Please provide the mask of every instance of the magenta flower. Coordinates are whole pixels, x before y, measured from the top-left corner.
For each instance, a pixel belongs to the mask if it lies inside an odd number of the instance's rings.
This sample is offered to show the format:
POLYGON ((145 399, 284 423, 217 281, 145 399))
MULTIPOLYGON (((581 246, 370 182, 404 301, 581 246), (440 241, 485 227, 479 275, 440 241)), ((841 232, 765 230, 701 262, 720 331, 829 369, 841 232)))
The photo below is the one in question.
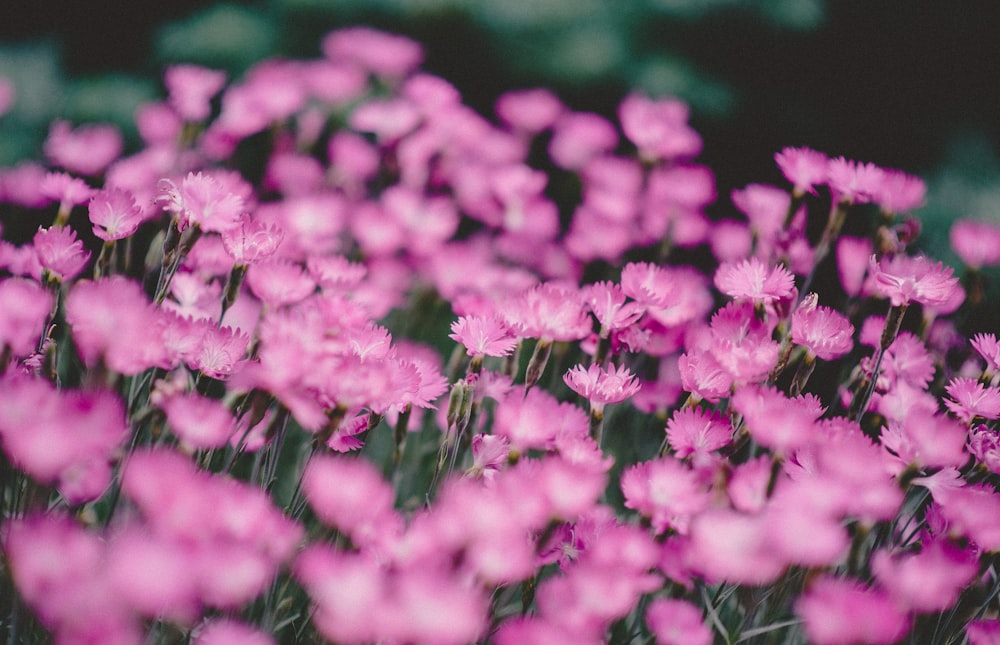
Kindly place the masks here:
POLYGON ((499 96, 495 105, 495 110, 500 120, 513 129, 531 135, 537 134, 551 127, 561 113, 566 109, 558 97, 548 89, 538 88, 526 90, 509 91, 499 96))
POLYGON ((420 45, 409 38, 365 27, 354 27, 335 31, 327 35, 322 42, 321 49, 327 58, 336 62, 343 61, 353 63, 374 74, 392 78, 401 78, 420 65, 424 56, 420 45))
POLYGON ((792 296, 794 292, 794 276, 786 269, 780 265, 769 268, 757 258, 751 258, 736 264, 722 264, 716 272, 714 279, 715 285, 721 292, 738 300, 749 300, 757 304, 768 304, 792 296))
POLYGON ((589 309, 597 319, 603 330, 611 331, 620 330, 628 327, 637 321, 645 311, 645 307, 637 302, 626 302, 626 296, 623 289, 618 285, 608 281, 604 281, 588 285, 584 292, 585 301, 589 309))
POLYGON ((395 536, 402 528, 401 520, 394 511, 395 492, 371 463, 361 458, 348 458, 325 455, 316 455, 308 463, 302 477, 302 488, 307 500, 321 521, 342 531, 360 548, 386 541, 395 536))
POLYGON ((863 163, 847 160, 843 157, 838 157, 828 162, 827 171, 827 181, 835 200, 839 202, 864 203, 869 203, 878 192, 882 184, 884 176, 884 170, 871 163, 863 163))
POLYGON ((174 213, 177 217, 178 227, 182 231, 193 225, 199 226, 203 231, 221 232, 239 225, 241 216, 246 208, 243 196, 234 190, 238 188, 228 177, 190 172, 178 184, 168 179, 160 180, 161 195, 156 199, 166 211, 174 213))
POLYGON ((106 242, 127 238, 133 234, 145 219, 143 212, 136 203, 132 194, 126 190, 112 187, 98 192, 91 198, 89 206, 89 215, 95 235, 106 242))
POLYGON ((534 287, 507 301, 502 307, 508 328, 520 338, 537 338, 544 342, 580 340, 592 332, 592 323, 584 308, 584 304, 579 291, 551 283, 545 283, 534 287))
MULTIPOLYGON (((0 281, 0 356, 7 348, 14 357, 26 357, 34 351, 42 335, 46 321, 54 303, 54 295, 34 281, 23 278, 10 277, 0 281)), ((0 365, 0 373, 5 369, 7 365, 0 365)))
POLYGON ((958 278, 954 277, 952 269, 939 263, 933 263, 927 258, 921 255, 916 257, 897 255, 889 259, 877 260, 873 254, 869 260, 869 270, 874 279, 876 290, 884 297, 888 297, 895 308, 915 302, 931 306, 941 306, 949 302, 958 286, 958 278))
POLYGON ((560 435, 580 438, 588 436, 588 420, 586 414, 577 406, 570 403, 561 403, 545 390, 534 388, 524 393, 517 391, 510 393, 496 409, 493 432, 509 439, 514 448, 520 450, 536 449, 541 450, 549 450, 554 447, 560 435))
POLYGON ((517 344, 517 340, 508 328, 499 318, 482 316, 462 316, 451 324, 452 333, 448 336, 465 347, 469 356, 504 356, 510 353, 517 344))
POLYGON ((626 400, 639 390, 640 386, 633 373, 623 366, 611 366, 606 370, 595 364, 585 368, 581 365, 576 365, 564 374, 563 381, 575 392, 590 401, 592 408, 600 410, 607 404, 617 403, 626 400))
POLYGON ((733 429, 730 423, 714 412, 707 412, 700 407, 685 407, 675 413, 666 426, 666 433, 669 444, 679 458, 705 456, 712 451, 723 447, 732 442, 733 429))
POLYGON ((826 183, 827 177, 828 159, 825 154, 805 147, 786 147, 774 155, 775 161, 788 181, 793 184, 795 191, 802 193, 809 193, 816 194, 816 186, 826 183))
POLYGON ((548 147, 549 155, 557 166, 569 170, 580 170, 591 160, 611 150, 617 145, 619 138, 615 127, 606 119, 594 113, 580 112, 565 112, 558 117, 553 126, 553 135, 548 147))
POLYGON ((981 619, 968 622, 966 630, 966 634, 969 640, 970 645, 996 645, 1000 640, 1000 619, 981 619))
POLYGON ((898 170, 885 169, 881 181, 875 188, 871 199, 883 210, 890 213, 903 213, 919 207, 923 205, 926 192, 926 183, 921 179, 898 170))
POLYGON ((43 179, 39 188, 43 195, 59 202, 59 208, 64 217, 68 216, 69 211, 74 207, 87 201, 97 192, 81 179, 62 172, 50 172, 43 179))
POLYGON ((991 221, 979 221, 971 219, 958 219, 952 226, 950 232, 950 242, 952 248, 965 265, 973 269, 995 266, 1000 264, 1000 225, 991 221))
POLYGON ((846 236, 841 236, 837 243, 836 250, 836 257, 839 279, 842 287, 847 295, 853 297, 860 295, 865 284, 865 278, 868 268, 868 258, 872 255, 873 247, 871 240, 864 238, 858 238, 846 236))
POLYGON ((793 313, 791 323, 791 337, 793 342, 804 347, 815 356, 823 360, 833 360, 850 352, 853 347, 853 338, 854 328, 844 315, 828 307, 818 306, 818 296, 812 293, 805 297, 793 313))
POLYGON ((991 333, 979 333, 972 337, 971 343, 976 352, 986 361, 987 369, 993 372, 1000 372, 1000 342, 995 334, 991 333))
POLYGON ((292 305, 305 299, 315 292, 316 286, 314 279, 299 264, 283 259, 272 259, 252 264, 247 273, 246 282, 253 294, 269 307, 279 307, 292 305))
POLYGON ((39 262, 50 278, 58 282, 70 281, 82 272, 90 258, 91 254, 85 249, 82 241, 77 239, 75 231, 67 227, 52 227, 47 229, 39 228, 33 239, 33 245, 39 262))
POLYGON ((207 119, 211 112, 211 99, 224 87, 226 80, 226 73, 194 65, 183 64, 168 67, 164 74, 164 83, 169 94, 168 101, 179 116, 189 122, 200 122, 207 119))
POLYGON ((776 366, 779 357, 780 345, 772 339, 772 326, 757 318, 753 306, 748 302, 733 301, 715 313, 710 323, 711 337, 710 351, 717 362, 728 371, 734 383, 760 381, 776 366))
POLYGON ((979 569, 978 559, 975 553, 967 549, 960 549, 949 542, 939 539, 924 541, 919 553, 891 555, 882 549, 872 556, 872 570, 877 580, 889 593, 898 606, 917 613, 930 613, 944 611, 953 605, 964 588, 973 580, 979 569))
POLYGON ((276 641, 267 633, 231 619, 221 618, 211 619, 200 627, 191 645, 234 645, 238 643, 244 645, 276 645, 276 641))
POLYGON ((945 406, 962 421, 970 424, 974 418, 979 417, 986 419, 1000 419, 1000 388, 984 385, 973 378, 963 377, 955 377, 944 388, 951 399, 944 399, 945 406))
POLYGON ((120 156, 123 148, 123 137, 115 126, 107 124, 94 124, 81 126, 75 129, 66 121, 54 121, 44 144, 45 157, 51 162, 72 172, 90 176, 97 175, 104 171, 110 163, 120 156))
POLYGON ((682 387, 687 391, 711 403, 717 403, 722 398, 728 396, 733 384, 733 375, 715 359, 712 353, 706 350, 693 350, 681 355, 678 359, 678 366, 682 387))
POLYGON ((731 400, 732 407, 743 415, 745 423, 755 441, 780 453, 786 455, 798 448, 809 444, 821 436, 815 423, 825 411, 814 397, 804 396, 789 398, 773 387, 748 387, 737 389, 731 400))
POLYGON ((206 398, 194 393, 186 393, 167 397, 159 406, 166 414, 171 431, 178 437, 183 445, 198 450, 220 448, 226 445, 236 430, 236 421, 231 412, 219 401, 206 398))
POLYGON ((839 645, 845 643, 863 643, 871 645, 890 645, 898 641, 906 632, 909 626, 909 621, 906 615, 898 609, 885 592, 875 588, 866 588, 859 582, 827 575, 814 581, 805 594, 796 602, 795 611, 804 620, 806 633, 811 643, 818 645, 839 645))
POLYGON ((642 157, 654 160, 685 158, 695 157, 701 152, 702 144, 701 137, 687 124, 689 113, 687 105, 676 99, 653 100, 638 94, 631 94, 619 104, 618 114, 625 136, 636 145, 642 157))
POLYGON ((687 533, 691 519, 709 507, 711 500, 708 484, 698 473, 677 459, 669 456, 634 465, 622 473, 620 486, 625 498, 625 506, 650 519, 654 532, 660 534, 671 528, 683 535, 687 533))
POLYGON ((691 603, 679 599, 659 598, 649 604, 646 610, 646 623, 655 636, 657 645, 710 645, 713 639, 712 631, 706 624, 702 616, 702 610, 691 603))

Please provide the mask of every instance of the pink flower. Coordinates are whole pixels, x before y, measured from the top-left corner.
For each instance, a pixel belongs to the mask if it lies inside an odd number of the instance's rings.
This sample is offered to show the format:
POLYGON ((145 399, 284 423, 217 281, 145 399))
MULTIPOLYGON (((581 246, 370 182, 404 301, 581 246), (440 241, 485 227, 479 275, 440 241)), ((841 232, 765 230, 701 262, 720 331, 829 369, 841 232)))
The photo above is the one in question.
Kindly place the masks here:
POLYGON ((765 514, 748 515, 725 508, 709 508, 692 519, 690 529, 690 546, 685 554, 690 567, 705 578, 709 583, 722 582, 751 585, 766 585, 776 580, 789 565, 767 543, 768 535, 774 529, 765 514))
POLYGON ((874 554, 871 561, 872 570, 876 578, 900 607, 919 613, 932 613, 946 610, 956 602, 960 593, 976 577, 979 567, 977 555, 967 549, 961 549, 942 539, 924 540, 918 553, 892 555, 883 549, 874 554))
POLYGON ((843 236, 837 241, 836 254, 836 259, 841 286, 848 296, 855 297, 861 293, 865 281, 865 277, 868 267, 868 259, 872 254, 873 247, 871 241, 866 238, 858 238, 843 236))
POLYGON ((950 233, 950 241, 952 248, 965 265, 973 269, 979 269, 1000 264, 1000 225, 991 221, 979 221, 971 219, 958 219, 952 226, 950 233))
POLYGON ((712 631, 706 624, 702 616, 702 610, 691 603, 679 599, 659 598, 649 604, 646 610, 646 623, 655 636, 657 645, 711 645, 713 637, 712 631))
POLYGON ((495 110, 500 120, 513 129, 532 135, 542 132, 552 125, 565 108, 557 96, 548 89, 538 88, 526 90, 510 91, 499 96, 495 105, 495 110))
POLYGON ((611 366, 606 370, 595 364, 585 368, 581 365, 576 365, 564 374, 563 380, 571 389, 581 396, 589 400, 593 408, 602 409, 604 405, 616 403, 626 400, 639 390, 640 385, 633 374, 624 366, 611 366))
POLYGON ((112 187, 99 192, 91 198, 89 206, 89 216, 95 235, 106 242, 127 238, 133 234, 145 219, 143 212, 136 203, 132 194, 128 190, 112 187))
POLYGON ((737 390, 731 400, 732 407, 743 415, 747 427, 755 441, 778 452, 786 455, 798 448, 810 444, 820 436, 816 423, 824 411, 815 397, 802 396, 789 399, 777 389, 771 387, 749 386, 737 390))
POLYGON ((82 272, 90 258, 90 252, 85 249, 82 241, 77 239, 75 231, 67 227, 52 227, 47 229, 39 228, 33 239, 33 245, 40 264, 51 278, 59 282, 69 281, 76 277, 82 272))
POLYGON ((722 264, 716 272, 714 282, 721 292, 738 300, 749 300, 757 304, 762 303, 766 304, 789 297, 794 293, 794 276, 781 265, 768 268, 758 258, 751 258, 736 264, 722 264))
POLYGON ((181 64, 168 67, 164 74, 164 83, 169 94, 168 102, 183 119, 190 122, 204 122, 211 114, 211 99, 222 89, 226 81, 226 73, 194 65, 181 64))
POLYGON ((913 407, 901 422, 891 420, 881 434, 882 445, 897 455, 904 464, 925 467, 962 467, 969 461, 965 447, 967 436, 967 428, 955 420, 943 415, 933 414, 934 408, 928 410, 913 407))
MULTIPOLYGON (((27 279, 11 277, 0 280, 0 356, 7 348, 14 357, 26 357, 34 351, 44 330, 44 326, 54 303, 54 295, 35 282, 27 279)), ((5 369, 6 365, 0 365, 0 372, 5 369)))
POLYGON ((712 353, 706 350, 693 350, 681 355, 678 359, 678 366, 682 387, 687 391, 711 403, 717 403, 720 399, 729 395, 733 382, 733 376, 714 357, 712 353))
POLYGON ((268 634, 250 626, 230 619, 216 618, 204 624, 193 634, 194 638, 192 645, 276 645, 276 641, 268 634))
POLYGON ((212 378, 223 380, 232 375, 243 363, 250 339, 248 335, 229 327, 219 328, 207 321, 203 321, 197 325, 201 333, 198 347, 185 359, 190 368, 195 369, 212 378))
POLYGON ((9 112, 16 103, 16 89, 13 83, 6 76, 0 76, 0 117, 9 112))
POLYGON ((753 382, 763 379, 775 366, 779 358, 780 345, 772 339, 772 326, 757 318, 753 306, 748 302, 732 301, 713 315, 710 326, 711 332, 711 343, 709 348, 716 361, 729 372, 734 382, 753 382))
POLYGON ((829 160, 827 168, 827 182, 836 201, 840 202, 845 201, 853 203, 868 203, 879 190, 884 176, 884 170, 871 163, 861 163, 847 160, 843 157, 829 160))
POLYGON ((959 283, 951 268, 943 266, 940 262, 934 263, 924 256, 909 256, 897 255, 889 259, 877 260, 873 254, 869 261, 869 270, 874 278, 877 291, 884 297, 888 297, 895 308, 915 302, 931 306, 940 306, 948 303, 959 283))
POLYGON ((496 317, 474 316, 463 316, 451 324, 452 333, 448 337, 465 346, 467 353, 471 356, 504 356, 510 353, 517 344, 517 340, 503 322, 496 317))
POLYGON ((945 388, 950 399, 944 399, 945 406, 963 422, 970 424, 975 417, 987 419, 1000 419, 1000 389, 984 385, 973 378, 963 377, 954 377, 945 388))
POLYGON ((825 183, 827 179, 828 158, 825 154, 805 147, 786 147, 774 155, 775 161, 788 181, 792 183, 796 191, 803 193, 809 193, 816 194, 816 186, 825 183))
POLYGON ((970 645, 997 645, 1000 641, 1000 619, 981 619, 968 622, 966 630, 966 634, 969 640, 970 645))
POLYGON ((404 76, 420 65, 424 56, 421 46, 416 42, 408 38, 365 27, 353 27, 332 32, 323 39, 321 49, 327 58, 336 62, 345 61, 355 63, 367 71, 380 76, 400 78, 404 76))
POLYGON ((898 170, 886 169, 883 174, 881 182, 876 186, 872 196, 872 201, 880 206, 882 210, 892 213, 903 213, 917 208, 923 204, 926 191, 926 185, 922 179, 898 170))
POLYGON ((734 206, 746 215, 752 231, 756 233, 759 243, 765 244, 767 248, 772 248, 783 232, 784 224, 791 202, 791 198, 787 191, 774 186, 756 183, 747 185, 743 189, 733 190, 731 194, 731 199, 734 206))
POLYGON ((124 145, 122 137, 116 126, 105 124, 90 124, 74 129, 68 122, 56 120, 52 125, 44 145, 45 156, 49 161, 70 171, 84 175, 97 175, 106 169, 109 164, 120 156, 124 145))
POLYGON ((247 272, 246 281, 252 293, 269 307, 279 307, 291 305, 300 302, 314 293, 316 286, 314 279, 298 264, 282 259, 272 260, 254 263, 247 272))
POLYGON ((374 465, 363 458, 350 458, 316 454, 308 463, 302 477, 302 488, 307 500, 321 521, 342 531, 349 536, 354 544, 360 547, 369 546, 393 536, 401 529, 401 520, 394 511, 395 491, 383 478, 374 465))
POLYGON ((508 327, 518 336, 524 338, 537 338, 543 341, 569 341, 582 339, 592 332, 592 322, 587 314, 579 291, 551 283, 545 283, 532 288, 507 301, 502 308, 508 327))
POLYGON ((203 397, 194 393, 187 393, 168 397, 159 406, 166 414, 171 431, 178 437, 183 445, 199 450, 219 448, 226 445, 236 430, 236 421, 231 412, 219 401, 203 397))
POLYGON ((795 611, 804 620, 806 633, 811 643, 818 645, 839 645, 845 643, 862 643, 870 645, 889 645, 899 640, 907 632, 909 620, 894 604, 884 591, 865 587, 858 582, 827 575, 816 580, 795 604, 795 611))
POLYGON ((793 342, 806 348, 817 357, 823 360, 833 360, 850 352, 853 347, 853 338, 854 328, 845 316, 828 307, 818 306, 818 296, 812 293, 805 297, 793 313, 791 324, 791 337, 793 342))
POLYGON ((567 435, 579 438, 588 436, 589 429, 587 416, 579 407, 570 403, 561 403, 545 390, 536 387, 524 393, 517 391, 510 393, 496 409, 493 432, 509 439, 514 448, 521 450, 535 449, 540 450, 549 450, 553 448, 559 435, 567 435))
POLYGON ((685 407, 675 413, 666 426, 667 440, 679 459, 694 455, 703 456, 732 442, 733 429, 730 423, 714 412, 707 412, 700 407, 685 407))
POLYGON ((620 485, 625 498, 626 508, 634 509, 644 516, 650 518, 654 532, 660 534, 671 528, 682 534, 687 534, 691 519, 707 508, 711 500, 711 494, 706 483, 697 472, 673 457, 662 457, 657 460, 636 464, 623 472, 620 485))
POLYGON ((558 117, 553 128, 553 135, 548 147, 549 155, 557 166, 569 170, 580 170, 591 160, 600 155, 611 150, 617 145, 619 138, 615 127, 605 118, 593 113, 577 112, 565 112, 558 117))
POLYGON ((984 425, 978 425, 969 432, 969 452, 982 464, 989 470, 994 473, 1000 474, 1000 438, 996 431, 984 425))
POLYGON ((68 213, 74 206, 84 203, 92 197, 96 191, 80 178, 72 176, 66 173, 56 172, 50 172, 45 176, 40 185, 40 190, 43 195, 59 202, 59 209, 68 213))
POLYGON ((687 105, 676 99, 653 100, 638 94, 630 94, 619 106, 618 114, 625 136, 634 143, 643 157, 656 160, 667 159, 688 158, 696 156, 701 152, 702 144, 701 137, 687 124, 689 113, 687 105))
POLYGON ((637 321, 645 311, 645 307, 635 302, 626 302, 626 296, 622 288, 618 285, 608 281, 588 285, 584 292, 584 299, 589 309, 596 317, 603 330, 612 331, 624 329, 637 321))
POLYGON ((179 185, 168 179, 160 180, 160 195, 157 199, 164 209, 175 214, 178 220, 178 226, 182 231, 193 225, 199 226, 204 231, 221 232, 238 225, 245 208, 244 198, 234 190, 233 182, 228 179, 202 173, 190 172, 182 179, 179 185))
POLYGON ((973 336, 971 342, 972 346, 977 352, 986 362, 988 370, 995 372, 1000 371, 1000 342, 995 334, 991 333, 980 333, 973 336))

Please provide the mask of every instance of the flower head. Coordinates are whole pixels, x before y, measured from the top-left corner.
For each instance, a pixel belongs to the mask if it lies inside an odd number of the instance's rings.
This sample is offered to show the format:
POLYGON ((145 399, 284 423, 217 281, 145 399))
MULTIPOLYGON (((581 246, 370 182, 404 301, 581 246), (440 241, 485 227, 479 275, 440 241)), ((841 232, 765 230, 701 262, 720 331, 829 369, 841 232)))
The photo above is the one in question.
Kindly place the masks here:
POLYGON ((727 445, 732 441, 733 429, 730 423, 714 412, 707 412, 700 407, 685 407, 675 413, 666 426, 667 441, 678 457, 683 458, 693 455, 702 456, 727 445))
POLYGON ((85 249, 82 241, 77 239, 75 231, 71 228, 55 226, 47 229, 39 228, 33 239, 33 245, 40 264, 49 274, 54 279, 61 282, 69 281, 76 277, 82 272, 90 258, 90 252, 85 249))
POLYGON ((168 103, 185 121, 198 122, 206 120, 211 112, 210 99, 221 90, 226 81, 226 73, 194 65, 183 64, 168 67, 164 75, 164 83, 169 94, 168 103))
POLYGON ((749 258, 737 264, 724 263, 716 272, 714 282, 721 292, 734 298, 766 304, 791 296, 794 292, 794 277, 787 269, 779 265, 769 268, 757 258, 749 258))
POLYGON ((176 214, 179 228, 183 230, 195 224, 205 231, 221 232, 238 225, 245 206, 244 198, 237 191, 230 180, 199 172, 190 172, 178 184, 168 179, 161 180, 160 185, 161 194, 158 199, 165 209, 176 214))
POLYGON ((112 187, 99 192, 91 198, 89 206, 89 217, 93 227, 93 231, 96 236, 105 241, 112 241, 127 238, 135 232, 144 219, 143 212, 136 203, 133 195, 128 190, 112 187))
POLYGON ((827 179, 827 169, 829 160, 825 154, 805 147, 786 147, 774 155, 775 161, 788 181, 792 183, 796 191, 803 193, 807 192, 816 194, 815 186, 825 183, 827 179))
POLYGON ((639 390, 640 385, 633 374, 625 366, 612 366, 606 370, 595 364, 585 368, 581 365, 577 365, 570 369, 564 376, 565 383, 574 391, 590 401, 592 406, 602 408, 605 404, 616 403, 626 400, 639 390))
POLYGON ((916 257, 897 255, 889 259, 876 260, 874 254, 869 261, 869 270, 875 279, 875 287, 882 296, 889 298, 895 308, 914 302, 932 306, 940 306, 948 303, 958 285, 958 278, 954 277, 952 269, 944 266, 939 262, 935 263, 923 256, 916 257))
POLYGON ((1000 224, 990 221, 980 221, 972 219, 964 218, 954 222, 950 231, 950 242, 952 248, 965 265, 973 269, 979 269, 1000 264, 1000 224))
POLYGON ((853 338, 854 328, 844 315, 828 307, 818 306, 816 294, 808 294, 792 315, 791 336, 793 342, 806 348, 817 357, 824 360, 832 360, 850 352, 853 347, 853 338))
POLYGON ((451 325, 452 332, 449 337, 465 346, 469 356, 505 356, 513 350, 517 343, 517 339, 513 336, 508 328, 499 318, 473 315, 461 317, 451 325))
POLYGON ((974 379, 966 377, 954 377, 945 388, 950 398, 944 400, 946 407, 962 421, 969 423, 976 417, 987 419, 995 419, 1000 418, 1000 388, 983 385, 974 379))

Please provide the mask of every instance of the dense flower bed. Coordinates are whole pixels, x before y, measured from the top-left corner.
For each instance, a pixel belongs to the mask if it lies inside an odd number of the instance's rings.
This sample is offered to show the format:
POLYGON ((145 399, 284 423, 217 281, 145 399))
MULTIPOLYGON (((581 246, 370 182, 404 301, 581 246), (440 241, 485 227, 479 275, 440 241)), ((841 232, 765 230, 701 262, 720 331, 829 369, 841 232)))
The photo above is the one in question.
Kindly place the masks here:
MULTIPOLYGON (((113 126, 53 123, 43 158, 0 170, 0 212, 8 230, 38 228, 29 242, 0 241, 0 408, 3 628, 12 640, 70 643, 467 643, 732 642, 891 643, 999 643, 1000 459, 1000 340, 976 318, 984 294, 982 268, 1000 264, 1000 227, 970 220, 955 223, 951 243, 965 264, 964 277, 913 250, 925 184, 906 173, 791 146, 774 155, 787 186, 753 184, 734 192, 721 220, 704 214, 716 198, 712 171, 696 161, 703 145, 681 101, 630 95, 620 105, 618 122, 572 110, 546 89, 513 91, 498 98, 496 124, 468 109, 450 83, 421 71, 422 50, 404 38, 358 27, 329 34, 316 61, 264 61, 236 82, 210 69, 178 64, 165 72, 166 99, 136 114, 142 147, 129 152, 113 126)), ((0 82, 0 113, 17 90, 0 82)))

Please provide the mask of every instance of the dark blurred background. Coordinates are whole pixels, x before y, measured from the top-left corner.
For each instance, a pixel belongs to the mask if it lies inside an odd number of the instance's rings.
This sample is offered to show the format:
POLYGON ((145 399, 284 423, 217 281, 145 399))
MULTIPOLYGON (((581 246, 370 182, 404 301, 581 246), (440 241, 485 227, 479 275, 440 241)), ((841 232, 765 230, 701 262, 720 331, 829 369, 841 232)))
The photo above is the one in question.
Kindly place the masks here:
POLYGON ((427 53, 425 69, 455 83, 469 105, 492 117, 492 103, 504 90, 544 85, 553 88, 570 107, 611 115, 630 88, 655 96, 678 95, 692 105, 692 122, 706 140, 701 160, 716 171, 720 197, 716 211, 727 213, 729 192, 750 182, 780 182, 771 155, 785 145, 801 145, 922 175, 931 186, 927 205, 919 213, 925 223, 925 242, 943 247, 951 219, 964 216, 1000 220, 1000 3, 995 0, 540 0, 260 0, 256 2, 82 2, 41 0, 6 9, 0 24, 0 72, 14 79, 20 98, 12 113, 0 119, 0 166, 36 154, 48 122, 56 115, 76 120, 112 120, 126 127, 136 104, 161 96, 159 76, 164 64, 187 60, 226 69, 235 77, 263 56, 316 57, 322 35, 339 26, 364 24, 409 35, 422 43, 427 53))

